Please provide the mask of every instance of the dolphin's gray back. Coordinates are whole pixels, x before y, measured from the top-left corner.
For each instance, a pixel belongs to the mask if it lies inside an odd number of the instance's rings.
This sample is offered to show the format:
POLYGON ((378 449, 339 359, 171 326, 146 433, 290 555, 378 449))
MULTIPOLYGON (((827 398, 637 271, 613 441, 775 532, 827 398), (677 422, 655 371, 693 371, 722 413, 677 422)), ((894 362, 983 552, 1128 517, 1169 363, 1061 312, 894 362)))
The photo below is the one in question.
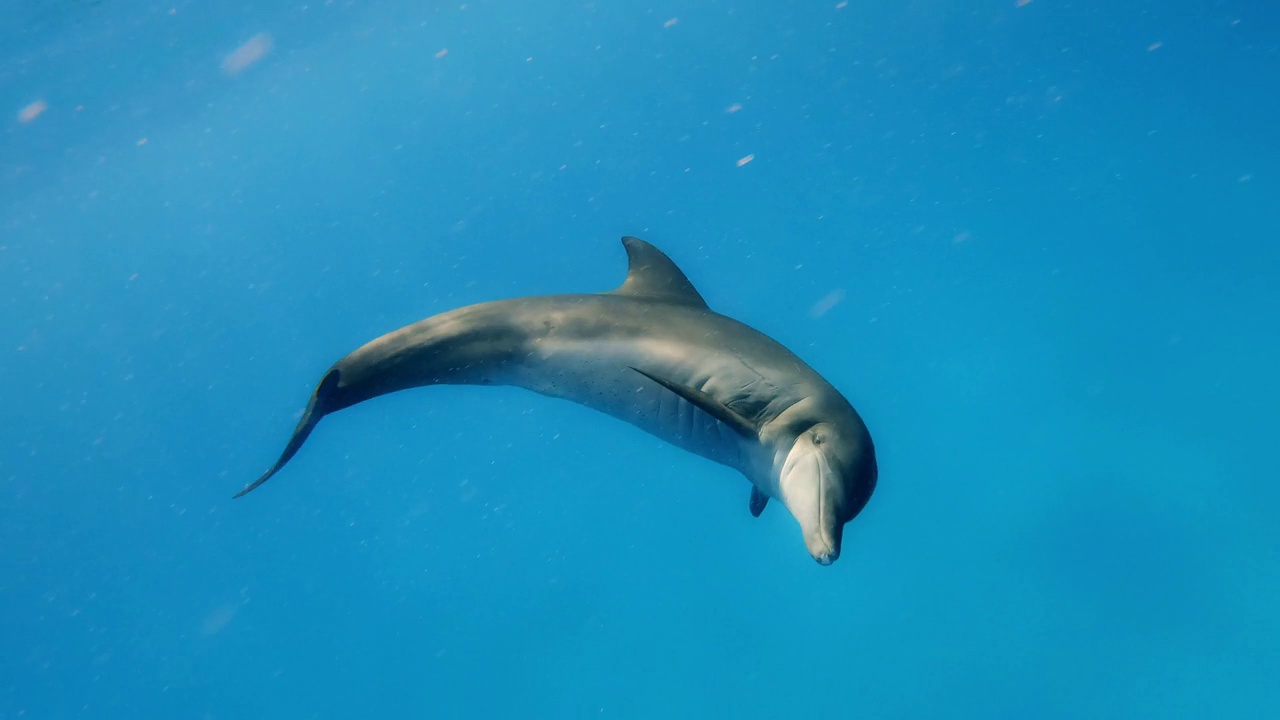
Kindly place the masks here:
POLYGON ((510 385, 574 402, 632 424, 683 449, 746 472, 758 448, 735 431, 649 378, 645 373, 706 393, 757 425, 763 425, 802 399, 828 395, 843 403, 838 393, 807 365, 781 345, 748 326, 704 308, 618 294, 550 295, 490 302, 443 313, 377 339, 367 347, 391 359, 370 363, 361 349, 339 364, 384 378, 395 377, 397 387, 379 388, 378 394, 408 387, 441 383, 456 384, 510 385), (403 368, 403 372, 388 372, 388 367, 403 368))

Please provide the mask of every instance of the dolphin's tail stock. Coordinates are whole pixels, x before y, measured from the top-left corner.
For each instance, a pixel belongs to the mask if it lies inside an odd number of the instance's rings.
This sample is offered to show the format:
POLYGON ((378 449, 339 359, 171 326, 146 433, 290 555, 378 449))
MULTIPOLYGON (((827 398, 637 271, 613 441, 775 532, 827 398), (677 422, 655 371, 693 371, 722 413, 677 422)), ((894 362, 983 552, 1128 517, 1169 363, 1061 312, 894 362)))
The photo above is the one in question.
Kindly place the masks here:
POLYGON ((248 493, 264 483, 286 465, 299 449, 322 417, 328 413, 337 409, 336 398, 340 372, 336 368, 330 370, 318 385, 309 402, 307 407, 280 457, 271 468, 254 482, 236 494, 233 498, 238 498, 248 493))

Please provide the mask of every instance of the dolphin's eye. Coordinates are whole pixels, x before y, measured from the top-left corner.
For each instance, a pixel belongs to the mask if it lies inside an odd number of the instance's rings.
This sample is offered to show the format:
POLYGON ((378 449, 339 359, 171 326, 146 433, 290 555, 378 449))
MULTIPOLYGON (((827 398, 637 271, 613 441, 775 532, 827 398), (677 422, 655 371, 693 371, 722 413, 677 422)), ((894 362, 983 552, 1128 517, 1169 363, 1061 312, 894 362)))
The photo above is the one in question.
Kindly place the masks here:
POLYGON ((812 437, 812 441, 814 445, 822 445, 826 441, 826 437, 823 433, 817 432, 819 433, 813 433, 812 437))

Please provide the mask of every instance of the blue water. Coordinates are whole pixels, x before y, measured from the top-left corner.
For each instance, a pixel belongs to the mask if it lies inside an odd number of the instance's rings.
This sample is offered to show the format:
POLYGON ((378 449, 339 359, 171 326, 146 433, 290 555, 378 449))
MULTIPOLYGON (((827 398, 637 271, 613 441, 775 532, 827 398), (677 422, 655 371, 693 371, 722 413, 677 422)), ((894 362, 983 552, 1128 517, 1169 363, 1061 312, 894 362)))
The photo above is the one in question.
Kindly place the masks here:
POLYGON ((1280 14, 1266 2, 750 2, 255 2, 0 0, 0 718, 686 717, 691 718, 1258 718, 1280 716, 1280 464, 1277 460, 1280 348, 1280 14), (742 477, 590 411, 512 388, 430 388, 385 397, 326 419, 285 472, 244 500, 230 497, 274 461, 315 383, 332 361, 374 336, 439 311, 498 297, 608 290, 623 280, 622 234, 640 235, 670 253, 713 306, 782 340, 843 390, 866 419, 877 442, 881 483, 832 568, 816 565, 780 505, 751 519, 742 477))

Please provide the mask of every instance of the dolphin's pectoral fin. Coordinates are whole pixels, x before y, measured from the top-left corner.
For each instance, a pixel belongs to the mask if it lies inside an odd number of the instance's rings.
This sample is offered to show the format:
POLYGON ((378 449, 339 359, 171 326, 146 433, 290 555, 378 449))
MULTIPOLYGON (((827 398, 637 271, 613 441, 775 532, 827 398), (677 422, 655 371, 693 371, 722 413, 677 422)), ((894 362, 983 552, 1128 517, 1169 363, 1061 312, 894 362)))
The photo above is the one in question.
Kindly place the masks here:
POLYGON ((768 496, 761 492, 757 487, 753 486, 752 489, 749 504, 749 508, 752 516, 758 518, 764 510, 769 500, 768 496))
POLYGON ((743 437, 752 440, 758 439, 758 429, 753 422, 699 389, 676 384, 634 367, 631 369, 662 386, 727 426, 743 437))
POLYGON ((282 468, 295 455, 321 418, 331 409, 333 397, 341 375, 337 369, 332 369, 324 377, 313 394, 295 430, 282 454, 274 465, 253 483, 247 486, 232 498, 238 498, 250 492, 267 481, 282 468))
POLYGON ((624 283, 613 293, 655 299, 671 303, 691 306, 705 309, 708 305, 685 275, 673 261, 657 248, 642 240, 630 236, 622 238, 629 260, 628 274, 624 283))

